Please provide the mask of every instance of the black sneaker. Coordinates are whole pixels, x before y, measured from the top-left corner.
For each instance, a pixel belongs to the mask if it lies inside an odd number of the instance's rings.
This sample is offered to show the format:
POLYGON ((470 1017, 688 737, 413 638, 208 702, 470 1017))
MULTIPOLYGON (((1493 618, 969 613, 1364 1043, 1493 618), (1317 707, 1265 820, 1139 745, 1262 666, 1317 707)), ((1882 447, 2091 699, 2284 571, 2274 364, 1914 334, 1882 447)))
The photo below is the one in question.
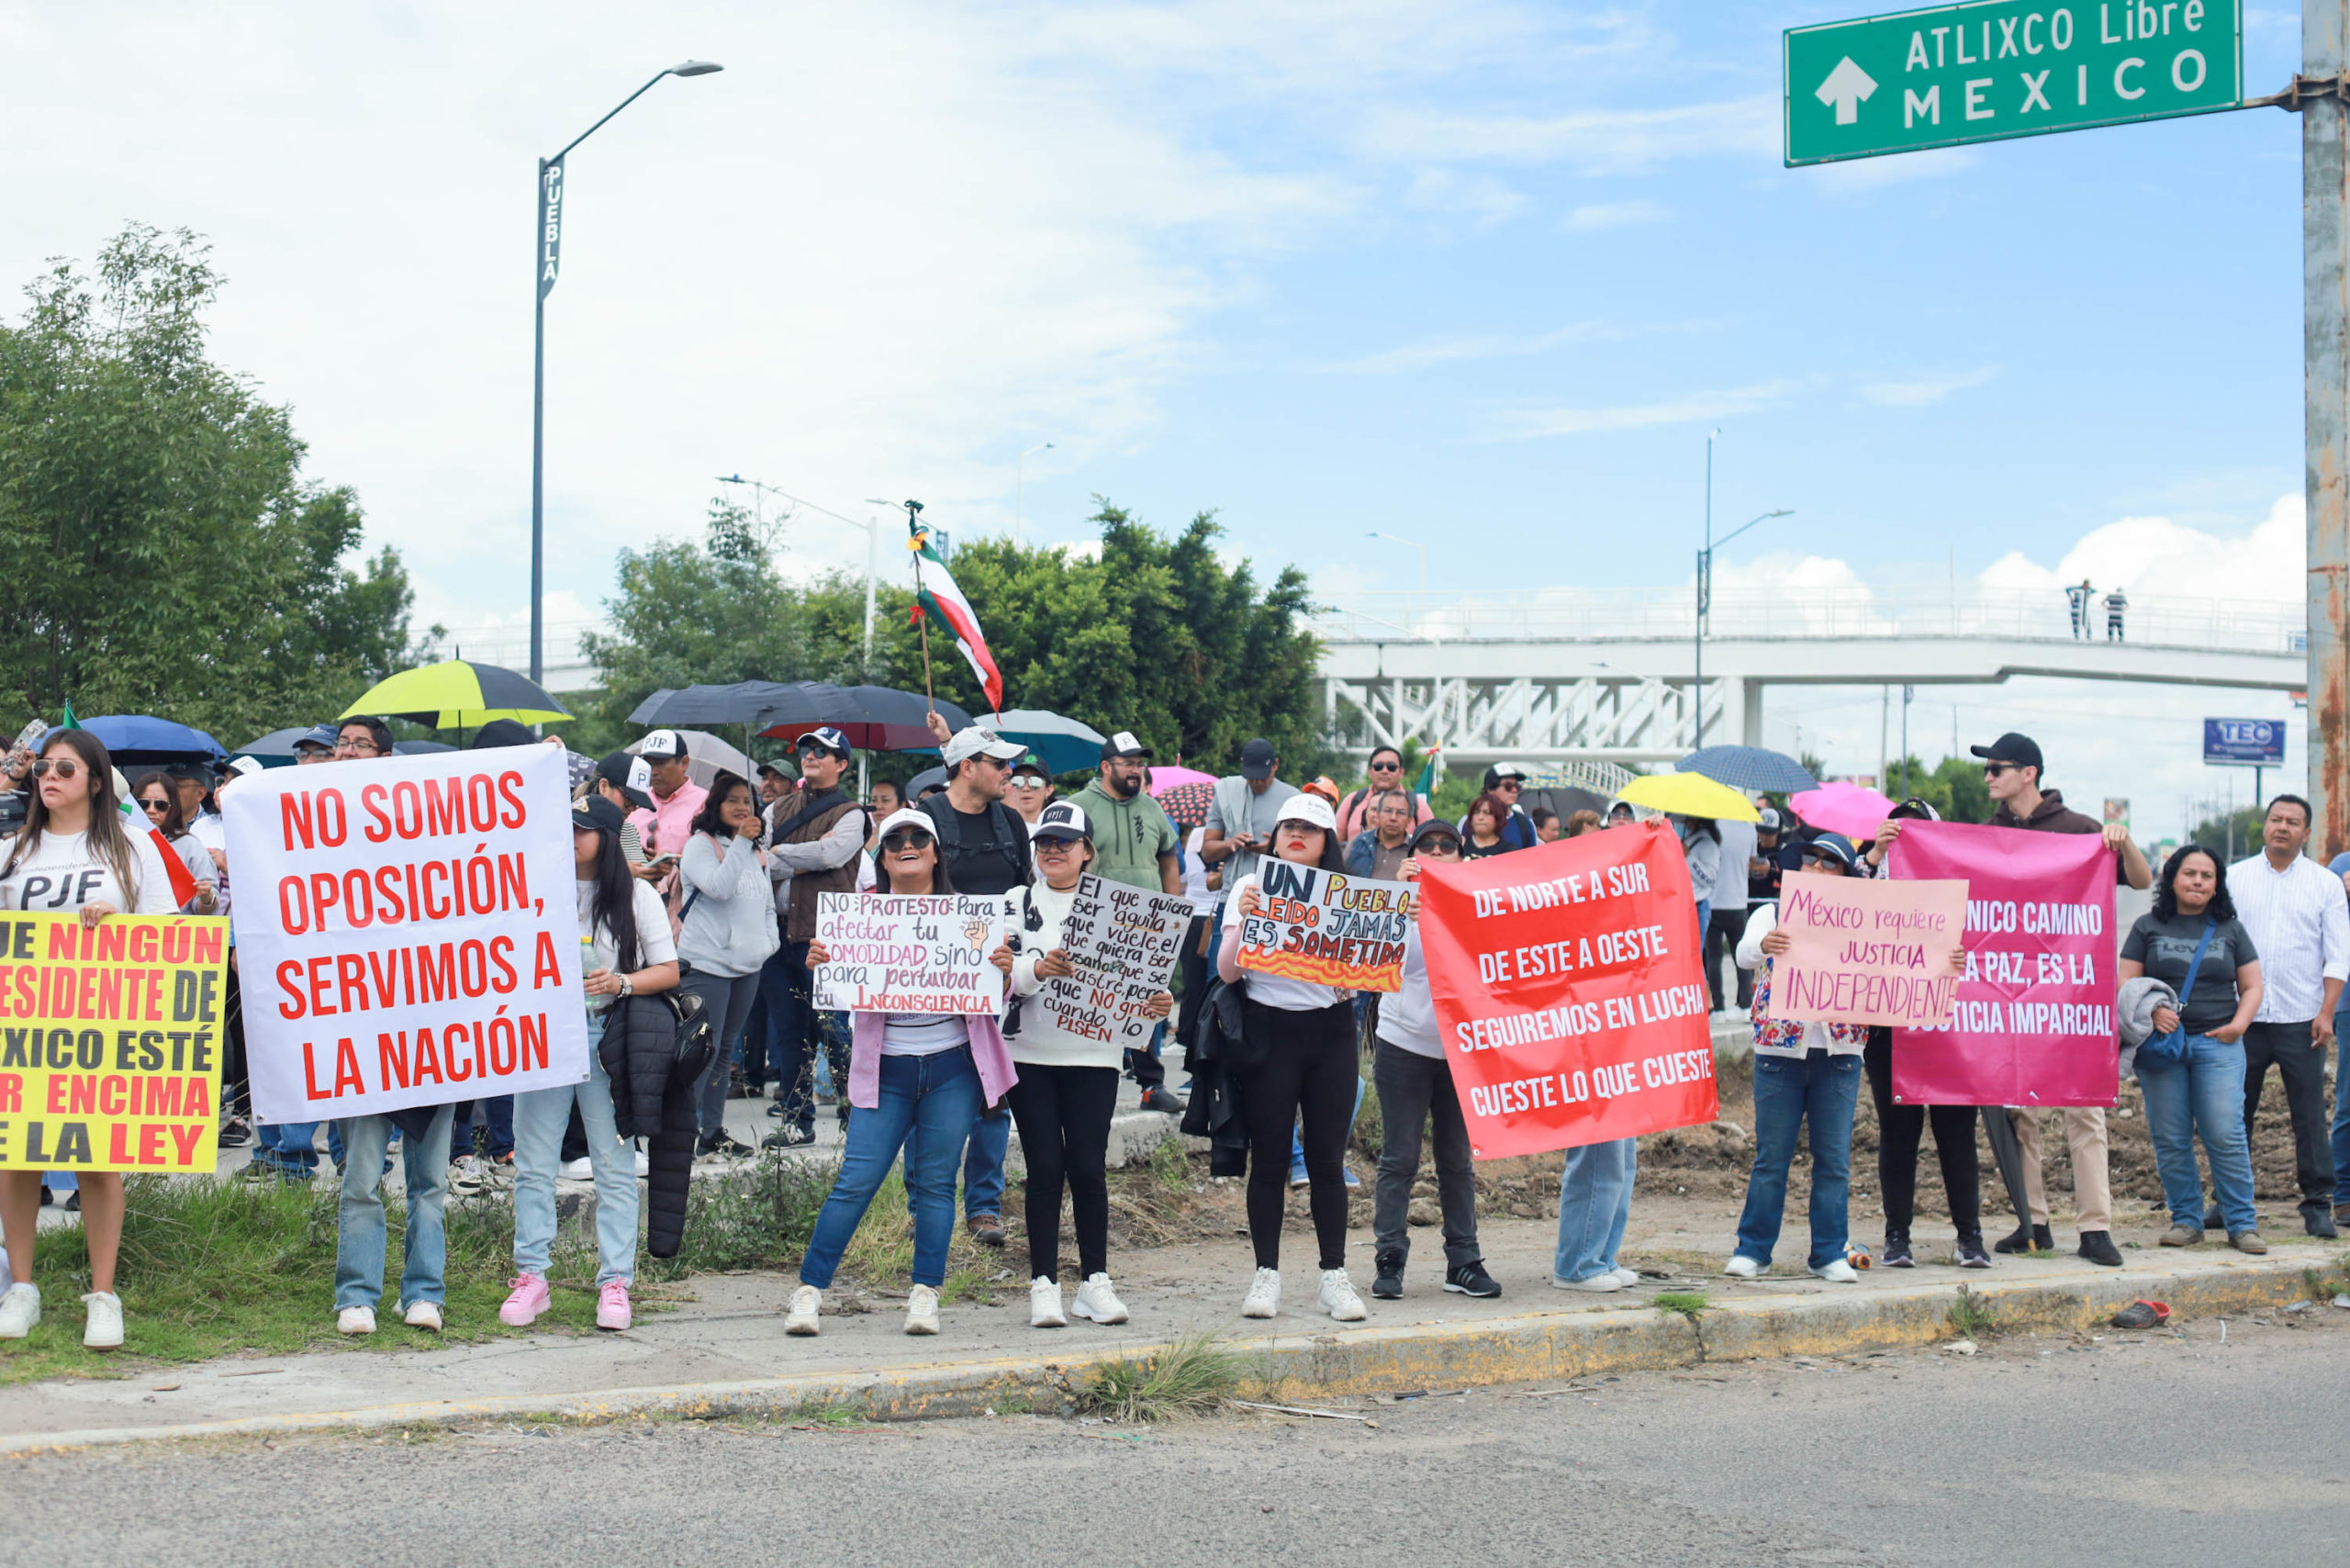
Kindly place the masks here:
POLYGON ((1400 1299, 1403 1294, 1403 1274, 1406 1255, 1401 1249, 1380 1251, 1375 1258, 1375 1275, 1371 1293, 1374 1298, 1389 1300, 1400 1299))
POLYGON ((252 1137, 250 1126, 241 1119, 232 1116, 222 1123, 218 1137, 218 1146, 224 1148, 244 1147, 251 1142, 252 1137))
POLYGON ((1478 1298, 1499 1297, 1503 1289, 1485 1271, 1481 1259, 1469 1263, 1452 1266, 1448 1269, 1443 1286, 1445 1291, 1478 1298))
POLYGON ((1888 1229, 1879 1260, 1885 1267, 1908 1269, 1916 1266, 1908 1233, 1888 1229))
POLYGON ((1185 1114, 1188 1108, 1184 1100, 1162 1085, 1155 1085, 1144 1092, 1140 1100, 1140 1108, 1144 1110, 1179 1115, 1185 1114))
POLYGON ((697 1158, 719 1158, 733 1159, 752 1157, 755 1151, 726 1133, 721 1132, 699 1140, 697 1147, 697 1158))
POLYGON ((771 1117, 784 1117, 788 1113, 786 1103, 779 1099, 770 1101, 766 1109, 766 1114, 771 1117))
POLYGON ((2094 1263, 2109 1267, 2121 1267, 2125 1261, 2112 1241, 2109 1232, 2102 1230, 2085 1230, 2079 1233, 2078 1255, 2094 1263))
POLYGON ((1964 1233, 1957 1238, 1955 1249, 1958 1259, 1958 1266, 1964 1269, 1988 1269, 1994 1266, 1984 1249, 1980 1233, 1964 1233))
POLYGON ((812 1129, 794 1124, 788 1124, 762 1139, 761 1148, 770 1150, 811 1145, 817 1140, 812 1129))
POLYGON ((2302 1211, 2306 1232, 2311 1236, 2322 1238, 2338 1238, 2339 1230, 2327 1206, 2311 1206, 2302 1211))
POLYGON ((1994 1250, 2003 1254, 2020 1254, 2036 1251, 2053 1251, 2053 1233, 2047 1225, 2020 1224, 2016 1230, 1994 1245, 1994 1250))

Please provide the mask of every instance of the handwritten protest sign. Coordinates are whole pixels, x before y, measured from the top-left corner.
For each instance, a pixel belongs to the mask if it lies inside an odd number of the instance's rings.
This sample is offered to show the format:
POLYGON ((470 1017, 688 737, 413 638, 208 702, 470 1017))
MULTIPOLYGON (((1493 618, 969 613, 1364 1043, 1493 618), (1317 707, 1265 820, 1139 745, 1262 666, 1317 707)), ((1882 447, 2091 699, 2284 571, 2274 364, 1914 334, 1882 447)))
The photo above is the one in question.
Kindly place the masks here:
POLYGON ((265 1123, 340 1118, 585 1081, 588 1067, 568 783, 562 752, 551 746, 520 746, 272 770, 245 777, 222 798, 230 863, 239 894, 232 912, 244 988, 244 1019, 255 1114, 265 1123))
POLYGON ((1892 1040, 1893 1097, 1903 1103, 2008 1105, 2110 1105, 2118 1093, 2114 909, 2115 857, 2098 834, 2065 834, 1944 823, 1907 823, 1889 855, 1896 880, 1964 877, 1970 885, 1964 936, 1968 965, 1958 985, 1950 1026, 1897 1028, 1892 1040))
POLYGON ((224 1039, 228 921, 218 918, 112 915, 86 929, 74 913, 0 915, 0 1170, 214 1171, 217 1154, 218 1104, 224 1039))
POLYGON ((1405 938, 1415 897, 1410 884, 1351 877, 1268 857, 1259 863, 1260 902, 1257 913, 1243 921, 1237 963, 1242 969, 1350 991, 1396 991, 1401 989, 1405 938))
POLYGON ((1817 873, 1788 872, 1777 905, 1777 928, 1789 934, 1790 948, 1772 962, 1772 1018, 1924 1027, 1945 1027, 1952 1018, 1959 972, 1950 960, 1964 927, 1967 884, 1963 880, 1885 881, 1817 873))
POLYGON ((1620 827, 1460 865, 1423 864, 1420 930, 1441 1042, 1465 1113, 1473 1156, 1488 1159, 1579 1146, 1715 1119, 1718 1105, 1692 887, 1680 842, 1662 823, 1620 827))
POLYGON ((1190 898, 1159 893, 1088 875, 1081 878, 1058 942, 1076 973, 1069 977, 1046 977, 1036 999, 1054 1024, 1071 1034, 1135 1049, 1147 1047, 1156 1022, 1143 1015, 1142 1005, 1154 994, 1168 990, 1189 923, 1197 911, 1190 898))
POLYGON ((829 951, 831 960, 812 969, 817 1009, 907 1014, 1000 1014, 1005 996, 1004 976, 988 958, 1003 939, 1005 913, 1001 898, 971 895, 826 894, 818 899, 817 938, 829 951))

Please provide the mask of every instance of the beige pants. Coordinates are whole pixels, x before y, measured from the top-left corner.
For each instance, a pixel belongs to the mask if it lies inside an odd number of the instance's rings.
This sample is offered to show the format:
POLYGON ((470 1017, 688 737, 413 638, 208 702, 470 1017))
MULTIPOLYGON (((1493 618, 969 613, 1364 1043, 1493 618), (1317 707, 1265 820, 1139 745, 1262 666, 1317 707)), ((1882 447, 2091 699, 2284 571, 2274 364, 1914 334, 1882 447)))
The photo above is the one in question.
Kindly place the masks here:
MULTIPOLYGON (((2105 1111, 2100 1107, 2067 1107, 2062 1113, 2072 1161, 2078 1231, 2110 1231, 2111 1204, 2105 1111)), ((2033 1225, 2046 1226, 2050 1221, 2042 1170, 2041 1113, 2033 1109, 2009 1108, 2008 1113, 2023 1155, 2028 1203, 2033 1225)))

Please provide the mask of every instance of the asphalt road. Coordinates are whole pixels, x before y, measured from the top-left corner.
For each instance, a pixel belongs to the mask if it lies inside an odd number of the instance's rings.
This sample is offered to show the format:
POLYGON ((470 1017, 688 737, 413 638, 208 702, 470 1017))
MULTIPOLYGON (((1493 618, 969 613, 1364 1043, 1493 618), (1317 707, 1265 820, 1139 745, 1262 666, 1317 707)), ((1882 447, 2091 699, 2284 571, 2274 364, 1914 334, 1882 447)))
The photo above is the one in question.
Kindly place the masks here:
POLYGON ((2350 1392, 2350 1311, 2323 1308, 2267 1323, 2190 1324, 2183 1335, 1995 1341, 1971 1360, 1932 1350, 1639 1375, 1546 1394, 1540 1386, 1355 1406, 1378 1423, 1234 1416, 1139 1430, 1024 1415, 860 1430, 684 1424, 161 1445, 0 1462, 0 1562, 162 1560, 181 1568, 259 1562, 625 1564, 677 1562, 1244 1564, 1887 1563, 2186 1564, 2340 1562, 2350 1540, 2344 1413, 2350 1392))

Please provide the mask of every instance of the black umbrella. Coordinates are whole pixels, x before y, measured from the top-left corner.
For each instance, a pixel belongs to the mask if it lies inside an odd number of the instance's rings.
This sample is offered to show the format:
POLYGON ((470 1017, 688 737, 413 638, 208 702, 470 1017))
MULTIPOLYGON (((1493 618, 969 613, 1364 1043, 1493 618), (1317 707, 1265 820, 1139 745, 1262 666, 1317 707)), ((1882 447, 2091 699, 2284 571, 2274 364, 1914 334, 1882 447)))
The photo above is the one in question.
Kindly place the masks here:
POLYGON ((840 728, 850 745, 876 751, 908 751, 936 747, 938 742, 927 726, 926 716, 934 707, 953 731, 971 725, 969 713, 954 703, 886 687, 865 685, 842 688, 816 682, 796 683, 787 695, 752 722, 763 737, 791 740, 822 725, 840 728))
POLYGON ((1818 781, 1796 760, 1765 748, 1727 745, 1705 747, 1684 757, 1675 765, 1679 772, 1693 772, 1726 785, 1752 792, 1789 793, 1818 788, 1818 781))
POLYGON ((804 690, 836 695, 843 689, 829 683, 749 680, 726 684, 708 684, 656 690, 637 706, 628 718, 631 723, 659 727, 699 727, 755 723, 767 710, 788 701, 795 692, 804 690))

